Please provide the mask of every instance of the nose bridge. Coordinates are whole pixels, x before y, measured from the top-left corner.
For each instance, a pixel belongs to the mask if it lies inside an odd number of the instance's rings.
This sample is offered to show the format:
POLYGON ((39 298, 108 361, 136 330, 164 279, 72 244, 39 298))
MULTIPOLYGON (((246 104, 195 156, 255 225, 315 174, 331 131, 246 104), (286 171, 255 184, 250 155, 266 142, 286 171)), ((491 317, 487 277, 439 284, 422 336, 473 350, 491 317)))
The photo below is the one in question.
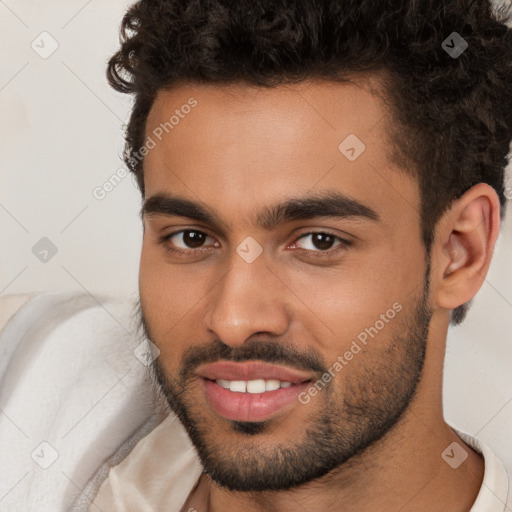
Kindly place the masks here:
POLYGON ((252 250, 249 240, 249 250, 244 254, 248 247, 243 243, 234 251, 229 260, 225 275, 214 289, 211 301, 207 327, 214 332, 224 343, 234 346, 241 345, 248 337, 257 332, 267 332, 278 335, 286 331, 288 323, 285 305, 282 302, 282 284, 278 287, 278 281, 268 266, 268 261, 262 252, 253 260, 244 257, 252 250), (241 255, 236 251, 242 251, 241 255))

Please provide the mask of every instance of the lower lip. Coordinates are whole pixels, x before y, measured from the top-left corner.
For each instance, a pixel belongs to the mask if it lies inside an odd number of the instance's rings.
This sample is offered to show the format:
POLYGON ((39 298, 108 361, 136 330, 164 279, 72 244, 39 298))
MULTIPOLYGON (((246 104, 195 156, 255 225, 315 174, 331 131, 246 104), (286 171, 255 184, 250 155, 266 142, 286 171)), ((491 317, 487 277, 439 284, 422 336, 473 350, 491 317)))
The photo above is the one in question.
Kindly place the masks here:
POLYGON ((289 387, 255 394, 250 393, 234 392, 220 386, 214 381, 202 378, 205 394, 208 401, 214 410, 221 416, 229 420, 242 421, 262 421, 268 419, 292 403, 298 403, 298 395, 308 387, 310 381, 299 384, 296 384, 289 387))

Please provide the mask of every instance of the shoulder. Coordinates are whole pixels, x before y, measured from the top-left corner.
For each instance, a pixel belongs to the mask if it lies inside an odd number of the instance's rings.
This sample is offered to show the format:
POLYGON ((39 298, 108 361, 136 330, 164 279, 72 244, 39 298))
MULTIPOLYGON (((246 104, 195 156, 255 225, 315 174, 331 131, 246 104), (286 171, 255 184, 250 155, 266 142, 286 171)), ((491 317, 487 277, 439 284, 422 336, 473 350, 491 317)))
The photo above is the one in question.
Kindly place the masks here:
POLYGON ((2 504, 17 510, 30 510, 36 501, 39 509, 55 510, 68 507, 73 499, 80 499, 89 481, 120 448, 146 425, 154 415, 153 397, 146 366, 136 356, 135 350, 142 341, 133 322, 133 301, 123 297, 92 295, 82 292, 39 292, 29 294, 7 295, 0 298, 1 325, 0 338, 0 411, 0 451, 3 463, 0 467, 0 496, 5 495, 2 504))
POLYGON ((458 429, 451 427, 459 437, 465 443, 483 456, 485 465, 483 481, 478 495, 470 512, 483 512, 488 510, 505 511, 512 510, 512 469, 508 464, 504 464, 487 444, 475 437, 458 429))
POLYGON ((145 510, 147 506, 162 503, 183 504, 202 473, 202 468, 195 451, 185 430, 175 415, 171 413, 151 432, 139 441, 127 457, 119 464, 111 468, 107 478, 101 486, 89 510, 105 509, 113 512, 129 510, 145 510))

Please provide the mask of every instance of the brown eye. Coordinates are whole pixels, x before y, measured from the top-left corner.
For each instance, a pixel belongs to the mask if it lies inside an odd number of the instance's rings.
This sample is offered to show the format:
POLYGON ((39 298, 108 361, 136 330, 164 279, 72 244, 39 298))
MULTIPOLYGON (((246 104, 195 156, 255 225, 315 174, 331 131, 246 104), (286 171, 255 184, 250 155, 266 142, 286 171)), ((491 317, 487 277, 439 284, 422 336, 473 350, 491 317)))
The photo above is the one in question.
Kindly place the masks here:
MULTIPOLYGON (((208 248, 203 247, 205 240, 210 237, 204 232, 197 230, 188 229, 174 232, 164 236, 160 239, 160 243, 164 245, 165 249, 169 251, 184 255, 188 254, 192 255, 198 252, 203 252, 208 250, 208 248)), ((218 241, 213 244, 218 246, 218 241)))
POLYGON ((198 231, 185 230, 187 231, 183 231, 183 235, 182 237, 184 244, 191 248, 196 248, 201 246, 207 236, 203 233, 198 231))
POLYGON ((319 251, 323 252, 327 251, 332 248, 336 240, 340 240, 342 246, 343 244, 348 245, 348 242, 333 234, 324 232, 314 232, 308 233, 302 235, 298 240, 302 239, 306 237, 311 237, 311 241, 310 248, 304 247, 299 248, 315 251, 319 251))

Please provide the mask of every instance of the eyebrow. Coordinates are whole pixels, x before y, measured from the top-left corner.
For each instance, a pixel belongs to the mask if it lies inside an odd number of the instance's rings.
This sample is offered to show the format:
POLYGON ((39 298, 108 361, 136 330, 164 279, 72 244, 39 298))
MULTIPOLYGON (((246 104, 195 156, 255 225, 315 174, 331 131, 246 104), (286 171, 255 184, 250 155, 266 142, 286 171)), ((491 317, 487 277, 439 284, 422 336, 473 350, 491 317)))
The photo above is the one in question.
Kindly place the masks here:
MULTIPOLYGON (((343 219, 366 219, 379 222, 381 218, 373 209, 341 193, 332 191, 320 194, 289 198, 280 203, 266 207, 256 215, 256 224, 262 228, 269 231, 273 229, 279 224, 292 221, 312 219, 321 217, 343 219)), ((185 217, 209 224, 214 226, 222 224, 213 211, 203 203, 194 201, 167 193, 158 193, 145 200, 140 212, 141 218, 152 215, 177 216, 185 217)))

